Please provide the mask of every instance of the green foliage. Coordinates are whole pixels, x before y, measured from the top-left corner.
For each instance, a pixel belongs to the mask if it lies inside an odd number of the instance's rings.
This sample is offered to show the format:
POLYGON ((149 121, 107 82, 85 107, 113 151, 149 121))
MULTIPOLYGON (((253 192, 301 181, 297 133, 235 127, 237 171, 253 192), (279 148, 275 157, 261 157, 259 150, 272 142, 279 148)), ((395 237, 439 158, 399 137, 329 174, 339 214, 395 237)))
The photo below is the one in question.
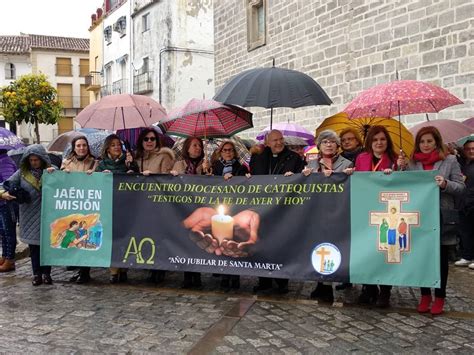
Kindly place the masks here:
POLYGON ((43 74, 29 74, 21 77, 7 86, 2 88, 0 92, 3 106, 2 113, 8 123, 19 123, 23 122, 32 123, 53 124, 57 123, 61 115, 62 107, 57 98, 57 90, 47 81, 47 77, 43 74))

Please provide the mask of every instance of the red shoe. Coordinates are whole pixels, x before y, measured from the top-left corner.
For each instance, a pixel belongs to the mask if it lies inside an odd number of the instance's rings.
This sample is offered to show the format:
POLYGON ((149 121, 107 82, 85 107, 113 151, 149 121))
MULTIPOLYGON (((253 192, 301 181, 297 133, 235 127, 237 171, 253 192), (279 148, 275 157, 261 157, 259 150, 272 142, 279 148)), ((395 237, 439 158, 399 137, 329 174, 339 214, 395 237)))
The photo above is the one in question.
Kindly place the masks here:
POLYGON ((432 300, 431 295, 422 295, 420 302, 417 308, 417 311, 420 313, 426 313, 430 311, 430 307, 432 300))
POLYGON ((434 315, 438 315, 443 313, 443 309, 445 301, 445 300, 446 299, 442 298, 435 297, 435 299, 432 307, 431 308, 431 314, 434 315))

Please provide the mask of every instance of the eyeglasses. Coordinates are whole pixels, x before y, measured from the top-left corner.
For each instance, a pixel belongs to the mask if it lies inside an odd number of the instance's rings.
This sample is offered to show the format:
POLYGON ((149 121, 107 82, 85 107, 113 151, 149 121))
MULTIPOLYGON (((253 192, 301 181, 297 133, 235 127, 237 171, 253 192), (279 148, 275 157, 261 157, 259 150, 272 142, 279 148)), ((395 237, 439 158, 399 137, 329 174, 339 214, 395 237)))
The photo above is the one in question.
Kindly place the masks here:
POLYGON ((321 144, 324 145, 332 145, 337 144, 337 142, 332 140, 325 140, 321 141, 321 144))
POLYGON ((148 142, 148 141, 152 142, 156 141, 156 137, 144 137, 143 140, 144 142, 148 142))
POLYGON ((220 151, 226 153, 228 152, 232 152, 235 150, 232 148, 225 148, 220 151))

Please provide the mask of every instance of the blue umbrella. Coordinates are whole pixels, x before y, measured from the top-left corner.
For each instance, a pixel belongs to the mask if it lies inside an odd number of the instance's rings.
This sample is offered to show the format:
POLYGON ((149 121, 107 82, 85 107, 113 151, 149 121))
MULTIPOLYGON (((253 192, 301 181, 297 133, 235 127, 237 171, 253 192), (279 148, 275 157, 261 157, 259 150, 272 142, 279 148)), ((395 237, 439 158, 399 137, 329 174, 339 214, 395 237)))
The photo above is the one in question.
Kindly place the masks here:
POLYGON ((6 128, 0 127, 0 150, 7 150, 18 149, 25 146, 24 145, 20 138, 6 128))

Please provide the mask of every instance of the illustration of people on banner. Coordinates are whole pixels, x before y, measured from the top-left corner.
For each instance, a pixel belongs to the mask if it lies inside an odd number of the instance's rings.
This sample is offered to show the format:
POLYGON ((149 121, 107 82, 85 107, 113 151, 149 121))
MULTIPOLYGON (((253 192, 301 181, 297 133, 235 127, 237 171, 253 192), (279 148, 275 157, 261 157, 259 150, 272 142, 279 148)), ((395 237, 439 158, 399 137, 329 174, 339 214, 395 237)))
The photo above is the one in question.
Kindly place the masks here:
POLYGON ((419 225, 419 212, 402 212, 402 202, 409 202, 409 192, 381 192, 379 201, 387 203, 387 212, 370 212, 370 224, 378 226, 377 250, 386 253, 386 263, 401 263, 401 258, 402 252, 410 252, 411 248, 409 229, 410 226, 415 227, 419 225))
POLYGON ((55 220, 50 227, 51 231, 50 238, 51 247, 64 249, 73 248, 80 248, 90 250, 97 250, 101 247, 102 241, 102 225, 99 219, 101 215, 97 214, 81 215, 83 214, 73 214, 55 220))

